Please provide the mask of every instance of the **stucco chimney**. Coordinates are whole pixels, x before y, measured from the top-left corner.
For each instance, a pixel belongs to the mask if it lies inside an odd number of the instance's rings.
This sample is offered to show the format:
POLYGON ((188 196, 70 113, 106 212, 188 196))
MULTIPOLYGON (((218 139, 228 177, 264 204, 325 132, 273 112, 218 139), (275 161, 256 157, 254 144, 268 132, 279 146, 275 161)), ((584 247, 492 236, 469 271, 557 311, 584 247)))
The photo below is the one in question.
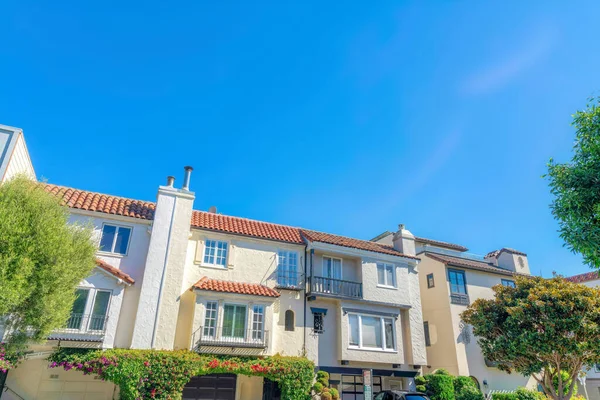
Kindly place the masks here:
POLYGON ((175 177, 173 176, 168 176, 167 179, 167 186, 173 188, 174 186, 175 177))
POLYGON ((152 223, 151 234, 144 270, 131 347, 141 349, 173 349, 175 336, 175 328, 179 311, 179 304, 183 286, 184 272, 190 229, 190 224, 195 194, 189 191, 189 175, 192 167, 186 167, 184 188, 180 189, 173 187, 174 177, 169 177, 166 186, 160 186, 158 192, 156 206, 152 223))
POLYGON ((183 190, 189 191, 190 183, 191 173, 193 169, 191 166, 185 166, 184 169, 184 177, 182 189, 183 190))
POLYGON ((394 234, 393 239, 393 245, 394 249, 401 252, 406 255, 416 255, 415 240, 414 235, 410 231, 406 229, 404 224, 399 224, 398 231, 394 234))

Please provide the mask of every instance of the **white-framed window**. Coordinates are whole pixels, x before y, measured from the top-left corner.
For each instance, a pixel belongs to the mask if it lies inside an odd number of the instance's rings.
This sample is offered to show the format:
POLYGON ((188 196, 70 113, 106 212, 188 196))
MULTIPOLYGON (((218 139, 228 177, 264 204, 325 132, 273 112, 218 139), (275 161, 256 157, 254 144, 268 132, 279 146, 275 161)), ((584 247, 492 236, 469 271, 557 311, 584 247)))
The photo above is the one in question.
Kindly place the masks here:
POLYGON ((332 279, 341 280, 342 278, 342 258, 336 258, 328 256, 323 256, 323 277, 332 279))
POLYGON ((378 283, 379 286, 396 287, 396 280, 395 267, 393 264, 383 263, 377 263, 377 267, 378 283))
POLYGON ((217 320, 218 312, 218 301, 208 301, 206 304, 205 319, 203 331, 203 335, 206 337, 210 337, 214 338, 216 335, 217 320))
POLYGON ((228 243, 224 241, 220 241, 208 239, 205 241, 204 252, 204 256, 203 260, 204 264, 209 265, 217 266, 226 267, 227 263, 228 243))
POLYGON ((348 314, 349 328, 349 347, 353 348, 392 351, 396 350, 395 335, 395 327, 394 318, 373 315, 353 314, 348 314))
POLYGON ((247 305, 235 304, 229 304, 225 303, 223 307, 223 316, 222 337, 231 338, 245 338, 247 309, 247 305))
POLYGON ((102 228, 99 251, 123 255, 127 254, 132 228, 124 226, 108 224, 104 224, 102 228))
POLYGON ((264 310, 264 305, 253 305, 252 328, 252 339, 262 341, 264 337, 264 326, 265 322, 264 319, 265 315, 264 310))
POLYGON ((105 329, 112 291, 92 288, 77 288, 75 292, 75 300, 72 307, 71 315, 66 325, 66 329, 85 332, 90 331, 104 331, 105 329))
POLYGON ((287 287, 295 287, 299 284, 298 273, 298 253, 294 251, 280 250, 279 249, 277 261, 278 263, 277 276, 277 280, 278 286, 287 287))

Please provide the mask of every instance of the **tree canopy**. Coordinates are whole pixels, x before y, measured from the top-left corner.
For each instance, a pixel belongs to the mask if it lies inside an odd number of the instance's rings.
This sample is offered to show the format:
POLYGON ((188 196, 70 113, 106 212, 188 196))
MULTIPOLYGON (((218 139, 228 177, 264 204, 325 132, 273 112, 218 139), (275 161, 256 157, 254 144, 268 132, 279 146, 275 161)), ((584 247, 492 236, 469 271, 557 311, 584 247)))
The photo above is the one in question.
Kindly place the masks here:
POLYGON ((547 395, 554 399, 567 399, 572 396, 577 377, 583 368, 591 366, 600 359, 600 290, 569 282, 560 277, 545 279, 534 277, 517 277, 515 288, 500 285, 494 286, 494 299, 478 299, 461 315, 464 321, 473 326, 473 331, 485 357, 497 364, 499 369, 510 373, 514 371, 527 376, 531 375, 540 383, 547 395))
POLYGON ((551 159, 548 165, 548 171, 547 175, 552 193, 555 197, 551 205, 552 212, 559 223, 560 235, 570 250, 582 254, 585 262, 594 268, 600 269, 600 99, 591 99, 585 111, 578 111, 573 117, 573 125, 576 129, 575 141, 572 160, 568 163, 557 163, 551 159))
POLYGON ((9 346, 23 345, 28 340, 39 341, 45 339, 51 331, 64 325, 69 316, 74 299, 74 290, 81 280, 90 274, 95 264, 95 245, 92 239, 92 228, 68 223, 68 211, 60 205, 59 200, 44 191, 43 186, 20 175, 0 186, 0 311, 7 334, 4 339, 9 346))

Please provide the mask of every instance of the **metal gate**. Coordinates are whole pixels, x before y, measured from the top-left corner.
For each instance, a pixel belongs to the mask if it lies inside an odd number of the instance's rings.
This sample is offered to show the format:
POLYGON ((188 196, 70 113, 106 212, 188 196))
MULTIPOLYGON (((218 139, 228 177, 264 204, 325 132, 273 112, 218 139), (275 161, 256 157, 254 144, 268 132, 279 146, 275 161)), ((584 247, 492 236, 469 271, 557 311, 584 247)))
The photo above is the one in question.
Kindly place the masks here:
POLYGON ((236 374, 211 374, 213 375, 197 376, 192 378, 184 388, 182 398, 182 400, 235 400, 236 386, 236 374))
POLYGON ((281 398, 281 391, 278 383, 265 378, 264 380, 263 387, 263 400, 280 400, 281 398))

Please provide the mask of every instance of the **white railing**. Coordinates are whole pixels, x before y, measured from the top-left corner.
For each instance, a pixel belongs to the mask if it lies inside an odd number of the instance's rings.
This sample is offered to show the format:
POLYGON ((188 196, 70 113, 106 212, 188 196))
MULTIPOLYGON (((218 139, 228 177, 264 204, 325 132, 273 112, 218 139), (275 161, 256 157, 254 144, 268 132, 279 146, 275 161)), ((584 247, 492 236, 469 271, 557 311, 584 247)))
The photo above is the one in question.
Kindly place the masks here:
POLYGON ((493 394, 503 394, 516 393, 516 390, 491 390, 487 393, 486 398, 486 400, 492 400, 493 396, 493 394))

